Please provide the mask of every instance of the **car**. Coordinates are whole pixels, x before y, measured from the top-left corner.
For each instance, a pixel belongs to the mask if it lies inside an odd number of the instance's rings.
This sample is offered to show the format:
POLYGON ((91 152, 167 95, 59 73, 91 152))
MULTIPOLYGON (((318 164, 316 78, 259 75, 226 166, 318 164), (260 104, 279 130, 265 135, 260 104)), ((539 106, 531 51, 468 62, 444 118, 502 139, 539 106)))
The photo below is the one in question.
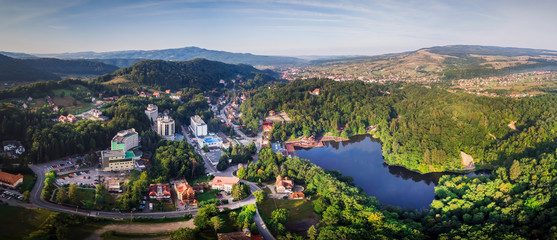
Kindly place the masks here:
POLYGON ((62 164, 59 165, 62 166, 62 167, 66 165, 62 163, 62 164))
POLYGON ((54 165, 51 167, 56 168, 57 168, 57 165, 54 165))
POLYGON ((283 196, 283 199, 288 199, 288 196, 283 196))
POLYGON ((86 176, 83 176, 83 179, 86 179, 86 176))
POLYGON ((91 176, 88 176, 87 179, 91 179, 91 176))
POLYGON ((62 177, 62 180, 65 180, 65 177, 62 177))

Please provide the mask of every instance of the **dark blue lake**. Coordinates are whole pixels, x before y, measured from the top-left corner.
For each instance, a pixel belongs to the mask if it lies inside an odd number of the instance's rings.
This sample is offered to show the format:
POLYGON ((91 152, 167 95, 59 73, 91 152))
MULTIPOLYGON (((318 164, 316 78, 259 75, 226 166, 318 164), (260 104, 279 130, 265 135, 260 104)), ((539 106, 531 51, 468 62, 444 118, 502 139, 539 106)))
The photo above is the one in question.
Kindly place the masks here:
MULTIPOLYGON (((375 139, 368 135, 360 135, 351 137, 349 141, 339 142, 326 142, 324 147, 320 148, 304 149, 296 149, 296 153, 300 158, 304 158, 325 169, 333 169, 338 170, 344 175, 353 177, 355 185, 362 188, 369 196, 374 196, 384 205, 389 205, 398 206, 404 208, 410 207, 418 209, 424 208, 428 208, 435 196, 434 189, 443 173, 420 174, 401 167, 395 167, 386 165, 383 158, 380 141, 375 139)), ((474 172, 468 175, 476 175, 474 172)))

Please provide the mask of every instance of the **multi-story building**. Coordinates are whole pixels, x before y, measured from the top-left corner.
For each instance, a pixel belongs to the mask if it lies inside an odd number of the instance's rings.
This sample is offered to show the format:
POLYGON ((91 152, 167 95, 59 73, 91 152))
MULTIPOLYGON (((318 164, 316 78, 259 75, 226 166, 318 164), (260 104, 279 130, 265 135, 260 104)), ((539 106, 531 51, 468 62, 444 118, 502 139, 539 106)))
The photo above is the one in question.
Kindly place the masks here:
POLYGON ((157 123, 156 123, 158 135, 165 139, 170 140, 174 140, 175 136, 175 121, 170 117, 166 115, 162 117, 157 118, 157 123))
POLYGON ((139 136, 137 132, 136 132, 134 128, 130 128, 132 129, 123 130, 117 133, 113 138, 111 142, 111 149, 114 150, 120 150, 127 151, 138 146, 139 146, 139 136))
POLYGON ((200 137, 208 135, 207 125, 206 124, 199 116, 200 115, 196 115, 190 118, 191 122, 191 126, 190 127, 195 136, 200 137))
POLYGON ((148 104, 148 106, 146 110, 145 109, 145 113, 148 117, 151 122, 154 123, 157 121, 158 115, 158 107, 156 105, 152 104, 148 104))
POLYGON ((193 187, 191 187, 185 179, 181 179, 174 182, 174 187, 177 194, 177 198, 181 201, 186 203, 187 204, 195 204, 198 202, 195 198, 195 191, 193 187))
POLYGON ((239 178, 235 177, 224 177, 216 176, 210 183, 212 189, 214 189, 223 190, 227 192, 231 192, 233 184, 235 184, 239 183, 239 178))
POLYGON ((133 129, 124 130, 117 133, 114 137, 111 142, 111 150, 106 150, 101 152, 101 160, 105 171, 112 171, 131 170, 135 168, 135 161, 139 159, 142 155, 142 152, 138 150, 139 144, 139 137, 137 132, 133 129))

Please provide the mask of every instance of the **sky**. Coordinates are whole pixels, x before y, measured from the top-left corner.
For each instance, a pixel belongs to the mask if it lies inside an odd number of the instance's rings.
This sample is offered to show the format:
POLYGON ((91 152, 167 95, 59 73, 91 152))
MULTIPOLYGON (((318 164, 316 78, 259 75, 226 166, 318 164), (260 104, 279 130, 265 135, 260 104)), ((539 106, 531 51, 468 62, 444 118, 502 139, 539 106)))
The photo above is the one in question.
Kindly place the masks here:
POLYGON ((465 44, 532 48, 557 50, 557 32, 554 27, 557 22, 557 0, 423 0, 419 1, 387 0, 251 0, 229 1, 195 0, 144 1, 138 0, 69 0, 0 0, 0 51, 35 53, 56 53, 90 51, 149 50, 194 46, 208 49, 269 55, 301 56, 306 55, 370 55, 408 51, 426 47, 446 45, 465 44))

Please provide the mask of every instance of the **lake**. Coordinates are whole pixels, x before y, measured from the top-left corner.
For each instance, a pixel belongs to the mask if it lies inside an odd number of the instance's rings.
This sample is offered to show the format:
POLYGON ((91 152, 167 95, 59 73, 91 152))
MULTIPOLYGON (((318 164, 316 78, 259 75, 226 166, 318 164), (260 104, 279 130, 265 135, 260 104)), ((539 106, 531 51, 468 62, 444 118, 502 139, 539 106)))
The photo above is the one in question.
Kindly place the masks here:
MULTIPOLYGON (((325 142, 325 146, 321 148, 303 149, 296 149, 296 153, 300 158, 304 158, 325 169, 333 169, 338 170, 344 175, 353 177, 355 185, 362 188, 369 196, 374 196, 384 205, 389 205, 398 206, 404 208, 410 207, 418 209, 424 208, 428 208, 434 198, 434 187, 438 184, 439 178, 448 173, 438 173, 420 174, 416 172, 410 171, 402 167, 388 166, 383 159, 380 141, 368 135, 360 135, 351 137, 349 141, 339 142, 325 142)), ((470 173, 469 176, 478 175, 475 173, 470 173)))

